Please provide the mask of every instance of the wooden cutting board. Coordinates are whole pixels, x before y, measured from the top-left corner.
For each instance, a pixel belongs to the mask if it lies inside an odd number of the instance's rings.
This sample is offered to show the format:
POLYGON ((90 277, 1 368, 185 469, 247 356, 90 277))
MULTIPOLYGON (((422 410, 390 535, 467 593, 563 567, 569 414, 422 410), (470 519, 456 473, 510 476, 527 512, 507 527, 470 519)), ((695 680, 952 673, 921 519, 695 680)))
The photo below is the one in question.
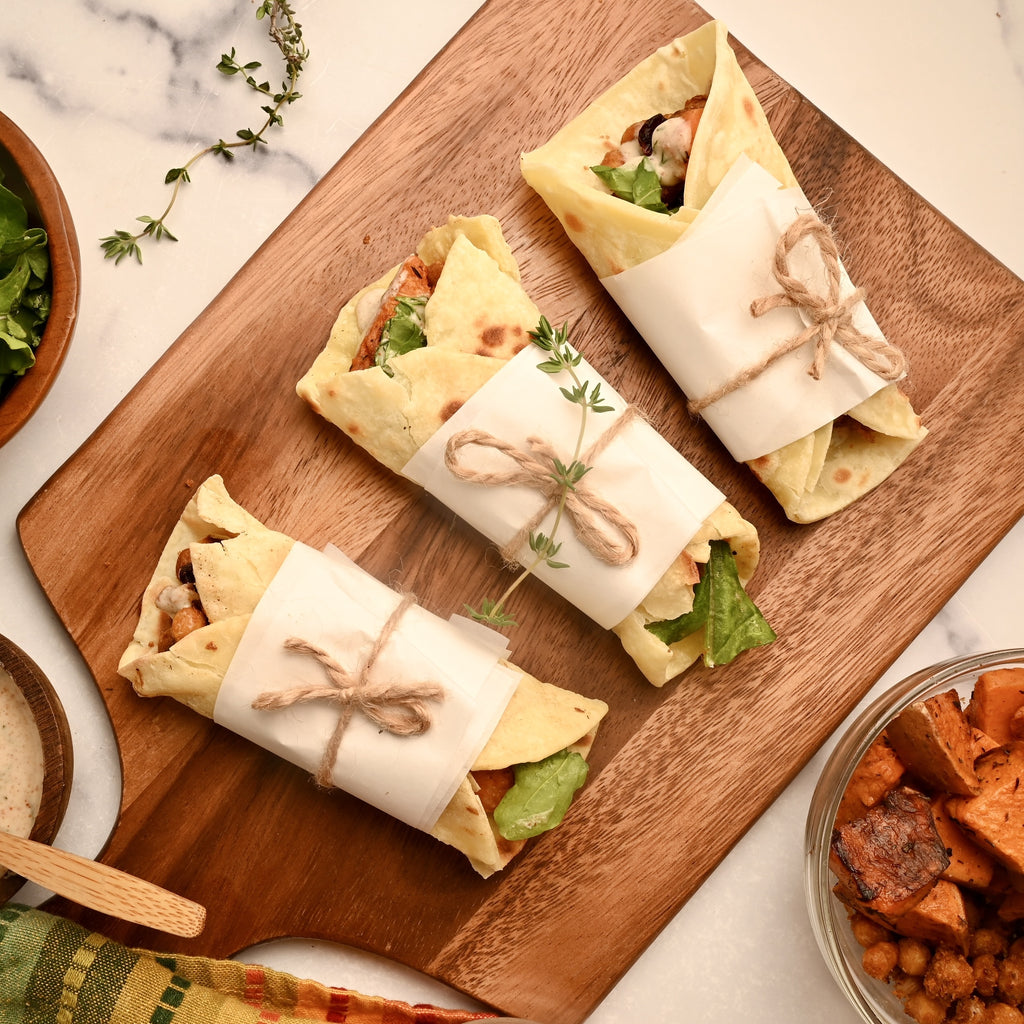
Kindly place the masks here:
POLYGON ((549 213, 518 175, 518 153, 536 146, 653 49, 707 20, 692 3, 637 6, 624 0, 563 0, 556 21, 546 0, 488 4, 323 180, 19 517, 20 536, 37 577, 94 673, 118 737, 125 781, 120 817, 102 859, 208 905, 210 923, 196 940, 173 939, 57 904, 55 908, 133 944, 219 956, 287 934, 334 940, 389 955, 508 1013, 560 1024, 581 1022, 888 666, 1024 511, 1014 451, 1024 420, 1018 389, 1024 374, 1024 286, 739 45, 739 56, 806 192, 834 223, 853 279, 865 287, 880 326, 912 359, 912 395, 932 434, 892 479, 857 505, 816 526, 791 525, 768 495, 686 411, 678 390, 611 303, 549 213), (323 344, 337 310, 353 291, 410 252, 420 235, 452 212, 496 214, 519 258, 527 290, 553 323, 589 313, 582 346, 594 366, 759 527, 764 555, 751 591, 781 639, 712 673, 698 666, 661 691, 645 683, 617 641, 535 582, 524 588, 511 638, 515 661, 541 678, 606 699, 612 708, 594 753, 592 777, 564 826, 538 840, 506 872, 482 881, 454 851, 338 793, 321 794, 302 773, 172 702, 140 700, 115 673, 155 560, 195 483, 221 472, 233 496, 267 524, 315 546, 333 541, 371 573, 415 592, 426 607, 444 616, 495 588, 494 549, 416 488, 384 470, 296 399, 292 388, 323 344))

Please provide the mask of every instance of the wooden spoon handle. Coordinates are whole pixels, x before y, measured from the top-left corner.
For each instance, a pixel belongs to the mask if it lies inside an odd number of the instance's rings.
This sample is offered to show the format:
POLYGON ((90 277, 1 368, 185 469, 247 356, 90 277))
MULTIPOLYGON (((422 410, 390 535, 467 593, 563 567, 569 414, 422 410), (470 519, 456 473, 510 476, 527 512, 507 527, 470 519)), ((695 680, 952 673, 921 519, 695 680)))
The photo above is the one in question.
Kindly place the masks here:
POLYGON ((206 912, 204 907, 151 883, 99 862, 37 842, 0 831, 0 864, 17 874, 81 905, 118 918, 175 935, 191 937, 200 934, 205 924, 206 912))

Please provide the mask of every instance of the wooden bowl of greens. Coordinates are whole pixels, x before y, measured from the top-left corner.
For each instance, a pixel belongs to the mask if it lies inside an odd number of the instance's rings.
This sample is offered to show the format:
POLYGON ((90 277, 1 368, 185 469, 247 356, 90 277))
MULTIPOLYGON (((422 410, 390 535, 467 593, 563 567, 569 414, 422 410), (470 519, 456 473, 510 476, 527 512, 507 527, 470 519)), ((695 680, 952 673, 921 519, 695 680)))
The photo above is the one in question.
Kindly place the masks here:
POLYGON ((66 199, 54 174, 39 150, 18 126, 0 112, 0 446, 10 439, 36 411, 54 382, 65 357, 77 321, 80 289, 80 257, 77 237, 66 199))

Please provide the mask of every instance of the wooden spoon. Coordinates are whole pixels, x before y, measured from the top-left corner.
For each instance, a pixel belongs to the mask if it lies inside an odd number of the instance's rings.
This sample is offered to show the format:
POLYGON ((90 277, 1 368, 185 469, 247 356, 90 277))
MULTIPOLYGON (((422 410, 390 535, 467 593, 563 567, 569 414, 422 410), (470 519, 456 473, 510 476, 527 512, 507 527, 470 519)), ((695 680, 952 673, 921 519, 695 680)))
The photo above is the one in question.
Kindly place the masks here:
POLYGON ((206 908, 160 887, 105 864, 41 843, 0 831, 0 864, 21 876, 86 907, 121 919, 175 935, 190 937, 200 934, 205 924, 206 908))

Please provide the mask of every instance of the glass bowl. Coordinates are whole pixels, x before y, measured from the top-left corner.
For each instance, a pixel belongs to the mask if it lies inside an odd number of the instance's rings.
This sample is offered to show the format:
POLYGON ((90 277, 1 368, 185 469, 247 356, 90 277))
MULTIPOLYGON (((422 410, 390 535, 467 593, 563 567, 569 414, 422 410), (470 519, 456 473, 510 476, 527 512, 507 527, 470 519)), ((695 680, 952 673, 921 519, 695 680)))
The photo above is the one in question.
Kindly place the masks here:
POLYGON ((826 763, 811 799, 805 831, 805 898, 815 938, 832 976, 866 1024, 906 1024, 912 1020, 888 984, 868 976, 861 964, 863 949, 856 941, 850 928, 846 908, 831 892, 835 880, 828 865, 832 826, 843 794, 852 773, 867 750, 891 719, 911 703, 955 688, 964 703, 980 674, 993 668, 1024 667, 1024 649, 1008 649, 946 660, 914 673, 877 697, 846 730, 826 763))
POLYGON ((35 354, 35 364, 22 376, 7 382, 0 392, 0 446, 9 440, 33 415, 55 382, 73 336, 80 304, 80 253, 76 232, 65 196, 52 170, 39 150, 17 125, 0 112, 0 163, 4 184, 24 202, 31 224, 46 229, 49 252, 52 295, 50 312, 35 354))

